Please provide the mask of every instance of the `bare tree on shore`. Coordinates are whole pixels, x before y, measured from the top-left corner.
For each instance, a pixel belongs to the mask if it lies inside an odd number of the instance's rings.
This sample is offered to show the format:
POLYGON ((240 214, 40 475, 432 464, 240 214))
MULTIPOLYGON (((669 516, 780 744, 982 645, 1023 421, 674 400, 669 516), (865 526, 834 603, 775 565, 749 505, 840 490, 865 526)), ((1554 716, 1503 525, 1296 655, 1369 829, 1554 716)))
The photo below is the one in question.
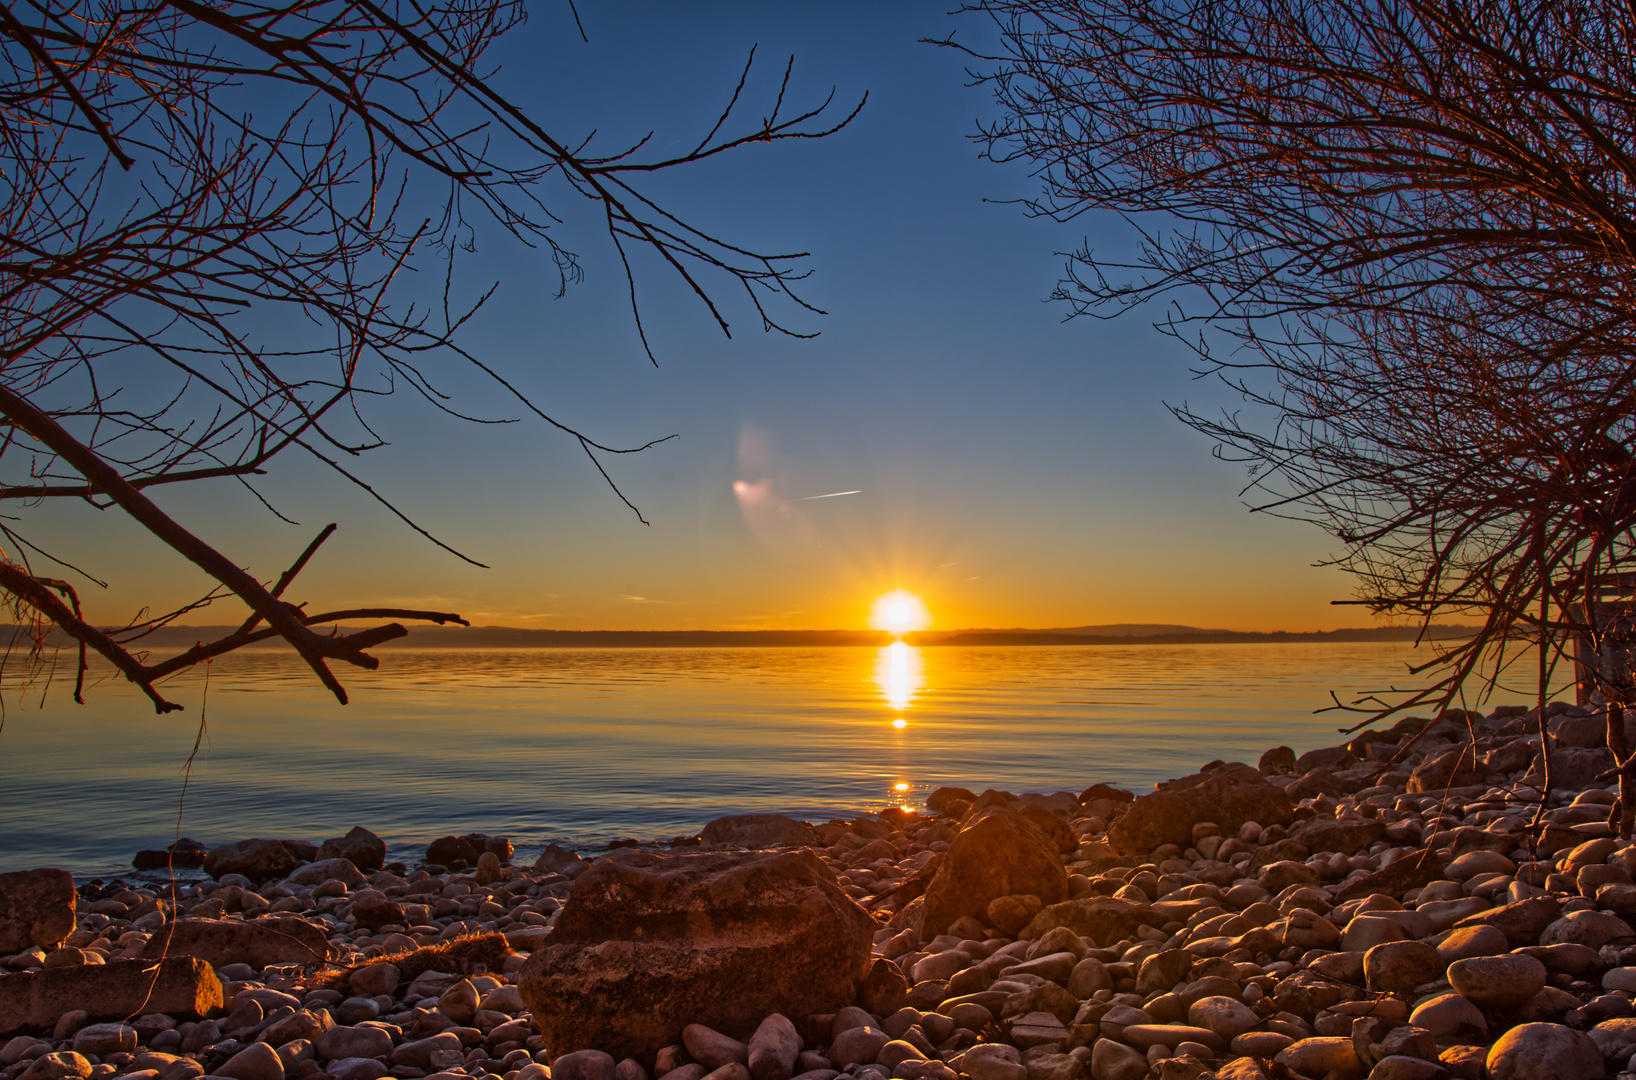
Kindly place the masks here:
MULTIPOLYGON (((1103 318, 1152 302, 1166 306, 1158 325, 1196 351, 1200 374, 1220 377, 1246 404, 1223 415, 1174 406, 1179 419, 1216 439, 1218 456, 1246 464, 1253 509, 1315 522, 1343 546, 1332 562, 1355 575, 1358 605, 1420 622, 1474 616, 1481 624, 1472 640, 1437 649, 1429 686, 1352 702, 1371 720, 1419 705, 1445 709, 1468 693, 1486 694, 1534 641, 1541 739, 1552 666, 1575 649, 1601 653, 1623 632, 1596 605, 1633 565, 1636 348, 1636 28, 1626 7, 1575 0, 1370 0, 1356 5, 1323 0, 984 0, 968 9, 994 20, 1002 45, 972 54, 975 78, 993 88, 1005 117, 982 133, 989 157, 1033 163, 1045 191, 1029 210, 1065 221, 1094 210, 1120 214, 1136 236, 1129 256, 1076 251, 1057 294, 1075 313, 1103 318)), ((1636 703, 1628 672, 1603 664, 1595 685, 1608 703, 1608 738, 1622 783, 1621 832, 1631 833, 1636 748, 1624 745, 1623 709, 1636 703)))
POLYGON ((359 473, 351 460, 380 444, 365 418, 366 400, 405 385, 454 418, 465 418, 444 385, 477 375, 512 395, 518 409, 573 438, 622 500, 600 457, 644 449, 609 446, 543 412, 461 335, 494 288, 467 288, 455 267, 481 236, 513 238, 545 255, 559 295, 582 274, 555 206, 590 205, 627 277, 632 315, 647 355, 634 259, 653 260, 728 331, 726 298, 735 294, 764 330, 804 336, 788 315, 818 312, 797 295, 803 255, 755 252, 694 225, 647 193, 649 177, 773 141, 822 138, 845 126, 861 107, 836 111, 833 92, 803 108, 790 105, 790 66, 757 119, 742 120, 753 55, 698 139, 672 154, 659 142, 603 147, 585 135, 554 133, 494 87, 490 48, 526 14, 516 0, 471 0, 432 7, 404 0, 301 0, 272 6, 248 0, 8 0, 0 6, 0 40, 8 66, 0 90, 0 338, 5 348, 0 378, 0 498, 11 511, 1 519, 0 583, 20 623, 60 630, 79 642, 79 699, 88 649, 102 655, 165 712, 178 707, 154 687, 162 676, 257 640, 282 637, 343 704, 347 698, 329 663, 377 666, 365 649, 408 632, 396 620, 463 621, 454 613, 376 608, 311 613, 283 593, 335 527, 326 528, 274 584, 256 577, 153 501, 169 485, 254 481, 282 454, 307 455, 334 471, 443 548, 359 473), (218 585, 197 603, 110 631, 87 622, 67 573, 41 573, 58 560, 29 541, 22 511, 65 497, 123 512, 218 585), (252 612, 235 633, 161 660, 138 653, 143 635, 217 598, 234 596, 252 612), (410 270, 442 281, 441 293, 404 294, 410 270), (324 630, 350 620, 395 620, 358 631, 324 630))

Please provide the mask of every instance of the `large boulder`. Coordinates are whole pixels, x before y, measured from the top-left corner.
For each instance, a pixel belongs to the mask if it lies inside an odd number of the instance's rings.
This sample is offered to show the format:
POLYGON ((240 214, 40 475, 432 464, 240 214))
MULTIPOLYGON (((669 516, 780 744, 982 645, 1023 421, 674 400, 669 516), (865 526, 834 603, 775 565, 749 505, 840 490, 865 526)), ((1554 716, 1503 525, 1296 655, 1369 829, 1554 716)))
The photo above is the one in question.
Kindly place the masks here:
POLYGON ((370 872, 380 870, 384 865, 386 850, 383 840, 371 831, 361 827, 353 827, 345 836, 326 840, 319 848, 318 859, 346 859, 361 871, 370 872))
POLYGON ((195 957, 174 956, 158 964, 142 960, 112 960, 108 963, 50 968, 0 977, 0 1036, 26 1028, 50 1030, 67 1013, 82 1009, 91 1021, 118 1020, 146 1013, 166 1013, 173 1017, 201 1017, 223 1005, 223 988, 211 966, 195 957))
POLYGON ((182 919, 153 933, 139 955, 146 958, 165 956, 194 956, 217 968, 234 963, 245 963, 260 970, 269 964, 321 962, 329 958, 333 949, 319 927, 300 918, 266 918, 249 921, 201 919, 182 919))
POLYGON ((683 1027, 696 1022, 737 1039, 746 1040, 769 1013, 803 1017, 834 1012, 853 1003, 870 969, 874 919, 841 890, 832 871, 808 849, 769 853, 717 852, 671 856, 637 851, 598 861, 577 878, 553 932, 521 968, 519 986, 551 1057, 590 1048, 651 1063, 658 1049, 680 1043, 683 1027))
POLYGON ((1236 832, 1245 822, 1254 821, 1266 826, 1277 824, 1288 825, 1294 821, 1294 802, 1282 789, 1270 783, 1255 769, 1241 763, 1229 763, 1209 771, 1171 781, 1167 789, 1191 801, 1201 821, 1213 821, 1227 833, 1236 832))
POLYGON ((1170 781, 1163 789, 1136 799, 1109 830, 1108 837, 1115 850, 1125 855, 1144 855, 1163 843, 1174 843, 1184 848, 1191 843, 1193 825, 1206 821, 1214 822, 1229 835, 1251 820, 1264 826, 1293 823, 1295 803, 1285 791, 1267 781, 1259 771, 1239 763, 1229 763, 1205 772, 1170 781))
POLYGON ((13 954, 36 946, 55 945, 74 932, 76 897, 72 875, 62 869, 42 868, 31 870, 0 874, 0 954, 13 954))
POLYGON ((973 813, 951 843, 941 866, 925 892, 921 932, 927 940, 946 931, 949 925, 964 915, 984 920, 989 904, 1001 896, 1034 895, 1047 905, 1067 900, 1070 894, 1068 880, 1057 845, 1020 813, 1005 805, 992 805, 973 813))
POLYGON ((253 838, 218 846, 211 850, 204 860, 204 870, 213 877, 219 879, 229 874, 239 874, 254 882, 263 882, 286 876, 301 861, 300 854, 287 841, 253 838))
POLYGON ((815 832, 809 824, 779 814, 758 814, 754 815, 733 815, 715 819, 706 824, 700 834, 700 841, 707 844, 721 843, 744 848, 759 849, 792 846, 813 846, 816 842, 815 832))
POLYGON ((1146 854, 1162 844, 1171 843, 1180 846, 1190 843, 1192 826, 1199 820, 1190 801, 1168 791, 1157 791, 1135 799, 1123 815, 1116 820, 1108 830, 1108 841, 1116 851, 1129 855, 1146 854))
MULTIPOLYGON (((1578 791, 1598 783, 1605 782, 1603 778, 1616 767, 1612 752, 1606 748, 1581 748, 1560 746, 1552 749, 1550 765, 1553 788, 1560 791, 1578 791)), ((1544 778, 1540 761, 1536 760, 1522 779, 1521 783, 1539 787, 1543 786, 1544 778)))

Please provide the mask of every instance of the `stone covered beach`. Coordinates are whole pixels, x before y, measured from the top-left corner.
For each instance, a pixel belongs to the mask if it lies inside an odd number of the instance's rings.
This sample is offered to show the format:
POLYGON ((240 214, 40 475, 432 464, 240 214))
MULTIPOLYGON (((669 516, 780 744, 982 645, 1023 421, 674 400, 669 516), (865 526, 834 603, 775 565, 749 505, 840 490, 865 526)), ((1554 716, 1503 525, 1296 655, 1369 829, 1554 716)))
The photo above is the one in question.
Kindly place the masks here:
POLYGON ((1636 852, 1609 829, 1612 760, 1590 710, 1551 708, 1552 792, 1541 828, 1532 828, 1542 782, 1537 718, 1517 708, 1412 720, 1299 756, 1277 747, 1255 765, 1216 762, 1140 796, 1105 785, 1049 795, 938 789, 922 814, 899 809, 815 826, 772 815, 717 819, 696 836, 577 854, 553 847, 529 862, 496 836, 444 837, 419 865, 386 864, 384 845, 363 827, 321 844, 259 839, 139 855, 138 865, 203 865, 208 880, 80 885, 60 869, 0 874, 0 1066, 4 1080, 83 1078, 282 1080, 479 1080, 838 1080, 1113 1080, 1222 1078, 1574 1080, 1636 1073, 1636 852))

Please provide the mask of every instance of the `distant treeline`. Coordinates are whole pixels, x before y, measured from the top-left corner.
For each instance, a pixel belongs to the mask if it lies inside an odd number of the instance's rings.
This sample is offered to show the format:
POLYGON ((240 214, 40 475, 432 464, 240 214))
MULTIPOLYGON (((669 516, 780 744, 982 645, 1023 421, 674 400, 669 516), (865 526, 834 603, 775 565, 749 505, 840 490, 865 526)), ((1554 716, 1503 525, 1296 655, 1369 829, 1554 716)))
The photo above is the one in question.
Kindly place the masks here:
MULTIPOLYGON (((380 648, 607 648, 883 646, 894 640, 892 635, 873 631, 815 630, 692 631, 585 631, 491 627, 410 627, 409 636, 387 643, 380 648)), ((1417 632, 1414 628, 1380 627, 1314 632, 1242 632, 1153 624, 1115 624, 1050 630, 992 629, 923 632, 907 635, 908 642, 920 646, 1137 645, 1288 643, 1414 642, 1417 632)), ((212 626, 163 627, 135 643, 136 648, 174 650, 226 635, 233 628, 212 626)), ((1471 636, 1472 629, 1459 626, 1436 626, 1424 635, 1431 640, 1456 640, 1471 636)), ((0 627, 14 647, 24 644, 26 634, 17 627, 0 627)), ((50 644, 65 645, 70 642, 59 633, 53 633, 50 644)), ((275 638, 264 645, 283 647, 275 638)))

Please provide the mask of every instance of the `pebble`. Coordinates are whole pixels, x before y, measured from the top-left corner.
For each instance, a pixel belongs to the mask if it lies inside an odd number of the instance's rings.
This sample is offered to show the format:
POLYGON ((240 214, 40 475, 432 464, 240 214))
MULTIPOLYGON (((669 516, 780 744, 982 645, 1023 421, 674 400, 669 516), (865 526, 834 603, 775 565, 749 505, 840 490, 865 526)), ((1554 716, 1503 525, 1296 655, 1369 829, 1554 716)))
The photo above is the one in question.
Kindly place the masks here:
POLYGON ((1563 1025, 1550 1023, 1527 1023, 1511 1029, 1495 1042, 1486 1057, 1486 1067, 1492 1080, 1598 1080, 1605 1075, 1602 1056, 1593 1040, 1586 1034, 1563 1025))
POLYGON ((63 1080, 67 1078, 85 1078, 91 1075, 92 1066, 85 1056, 73 1051, 59 1051, 44 1054, 32 1060, 19 1075, 24 1080, 63 1080))
POLYGON ((366 1057, 351 1057, 330 1061, 324 1067, 325 1074, 338 1080, 379 1080, 389 1072, 385 1065, 377 1059, 366 1057))
POLYGON ((1622 919, 1612 913, 1592 909, 1573 911, 1547 926, 1540 936, 1540 945, 1550 945, 1566 943, 1577 944, 1598 950, 1605 945, 1618 941, 1628 943, 1636 939, 1636 932, 1622 919))
POLYGON ((1224 1040, 1229 1041, 1261 1024, 1263 1018, 1255 1011, 1234 998, 1222 996, 1200 998, 1188 1008, 1187 1018, 1189 1024, 1209 1030, 1224 1040))
POLYGON ((1358 1070, 1359 1060, 1353 1040, 1349 1037, 1315 1037, 1294 1042, 1283 1050, 1273 1059, 1275 1063, 1302 1074, 1320 1076, 1333 1072, 1348 1073, 1358 1070))
POLYGON ((802 1040, 793 1023, 781 1014, 772 1013, 761 1022, 747 1044, 747 1065, 753 1080, 789 1080, 794 1074, 796 1063, 802 1051, 802 1040))
MULTIPOLYGON (((1021 1054, 1015 1047, 996 1043, 986 1043, 973 1047, 950 1063, 973 1080, 1028 1080, 1028 1070, 1023 1066, 1021 1054)), ((1144 1068, 1147 1061, 1142 1058, 1144 1068)))
POLYGON ((1545 965, 1533 957, 1522 954, 1473 957, 1456 961, 1448 967, 1447 976, 1455 991, 1479 1007, 1500 1009, 1518 1006, 1532 999, 1546 984, 1548 974, 1545 965))
POLYGON ((317 1057, 326 1060, 385 1057, 392 1052, 392 1038, 383 1028, 364 1026, 335 1026, 321 1033, 313 1042, 313 1049, 317 1057))
POLYGON ((1364 973, 1369 990, 1400 993, 1408 991, 1419 985, 1435 980, 1443 974, 1446 964, 1435 947, 1423 941, 1408 940, 1389 942, 1374 946, 1364 954, 1364 973))
POLYGON ((1481 1010, 1471 1001, 1459 994, 1450 992, 1438 995, 1416 1007, 1411 1014, 1409 1024, 1429 1032, 1433 1037, 1440 1039, 1471 1031, 1487 1034, 1487 1022, 1481 1010))
MULTIPOLYGON (((1148 1075, 1150 1063, 1146 1055, 1129 1046, 1110 1039, 1101 1039, 1094 1044, 1091 1061, 1091 1072, 1095 1080, 1143 1080, 1148 1075)), ((991 1080, 991 1078, 978 1078, 974 1073, 972 1080, 991 1080)))
POLYGON ((267 1044, 258 1042, 242 1049, 214 1070, 214 1075, 226 1077, 230 1080, 283 1080, 285 1073, 283 1062, 275 1050, 267 1044))
POLYGON ((1369 1080, 1445 1080, 1450 1074, 1448 1069, 1439 1062, 1401 1055, 1390 1055, 1379 1059, 1369 1073, 1369 1080))
POLYGON ((683 1044, 696 1061, 710 1070, 718 1069, 730 1063, 748 1065, 749 1050, 746 1044, 702 1024, 692 1024, 685 1027, 682 1034, 683 1044))
POLYGON ((74 1032, 72 1039, 72 1049, 77 1053, 101 1057, 115 1053, 133 1051, 137 1045, 137 1032, 125 1023, 113 1022, 87 1025, 74 1032))
POLYGON ((367 965, 352 973, 349 979, 349 984, 354 994, 366 997, 374 997, 378 995, 390 995, 396 989, 401 977, 400 971, 394 964, 382 962, 367 965))
POLYGON ((550 1080, 616 1080, 616 1062, 612 1056, 600 1050, 587 1049, 561 1055, 552 1063, 550 1080))
POLYGON ((1447 963, 1472 957, 1498 955, 1509 951, 1510 945, 1503 932, 1492 926, 1476 926, 1452 930, 1436 947, 1441 958, 1447 963))
POLYGON ((1379 944, 1408 940, 1409 933, 1395 921, 1384 918, 1359 915, 1348 924, 1341 940, 1341 949, 1351 952, 1366 952, 1379 944))
POLYGON ((872 1027, 858 1027, 845 1029, 835 1037, 829 1051, 829 1057, 836 1068, 845 1070, 852 1066, 874 1062, 882 1049, 890 1039, 884 1032, 872 1027))

